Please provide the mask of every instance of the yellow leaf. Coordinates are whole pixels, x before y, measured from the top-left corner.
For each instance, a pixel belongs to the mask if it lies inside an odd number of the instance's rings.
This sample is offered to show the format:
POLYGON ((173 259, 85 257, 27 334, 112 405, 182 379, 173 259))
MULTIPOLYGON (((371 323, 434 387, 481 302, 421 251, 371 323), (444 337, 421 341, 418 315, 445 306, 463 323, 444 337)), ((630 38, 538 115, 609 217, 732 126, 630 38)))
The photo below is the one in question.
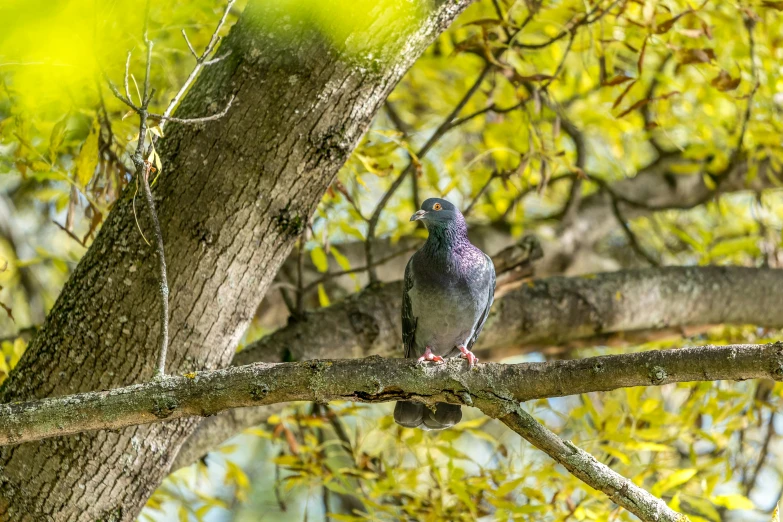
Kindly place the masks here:
POLYGON ((651 491, 653 495, 658 496, 667 491, 683 484, 690 480, 697 472, 697 470, 692 468, 688 468, 676 471, 664 479, 657 482, 653 487, 651 491))
POLYGON ((517 488, 520 484, 526 480, 526 477, 519 477, 519 478, 509 481, 501 485, 496 489, 495 494, 498 497, 503 497, 507 495, 517 488))
POLYGON ((93 176, 98 162, 98 147, 99 125, 96 119, 92 125, 88 136, 81 149, 75 162, 76 168, 76 180, 81 187, 85 187, 89 183, 93 176))
POLYGON ((196 510, 196 517, 200 520, 202 520, 205 515, 211 510, 212 510, 214 506, 207 504, 203 506, 202 506, 196 510))
POLYGON ((772 515, 771 522, 780 522, 779 511, 779 503, 777 503, 772 515))
POLYGON ((337 262, 341 269, 347 271, 351 269, 350 261, 332 245, 330 252, 337 262))
POLYGON ((50 166, 48 163, 41 161, 34 161, 31 166, 34 171, 39 172, 45 172, 50 170, 50 166))
POLYGON ((312 249, 310 253, 312 262, 318 271, 323 273, 328 270, 328 260, 324 250, 321 246, 317 246, 312 249))
POLYGON ((319 302, 322 307, 326 307, 330 305, 330 301, 328 296, 323 285, 324 284, 319 284, 318 287, 318 292, 319 302))
POLYGON ((618 449, 608 445, 606 445, 601 447, 602 450, 621 461, 623 464, 628 465, 630 464, 630 460, 628 456, 624 453, 618 449))
POLYGON ((731 510, 735 509, 750 510, 755 508, 755 504, 746 497, 746 496, 738 494, 732 494, 728 495, 720 495, 712 497, 712 502, 717 505, 725 507, 731 510))

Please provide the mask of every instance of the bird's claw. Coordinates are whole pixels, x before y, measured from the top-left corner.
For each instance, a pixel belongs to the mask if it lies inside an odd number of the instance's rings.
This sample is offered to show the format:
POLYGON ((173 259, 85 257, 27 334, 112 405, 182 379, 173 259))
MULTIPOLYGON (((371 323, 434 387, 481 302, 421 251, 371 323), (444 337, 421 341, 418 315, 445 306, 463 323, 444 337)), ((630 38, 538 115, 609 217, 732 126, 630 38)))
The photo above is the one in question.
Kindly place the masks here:
POLYGON ((439 363, 445 362, 444 358, 440 356, 433 354, 430 347, 426 347, 424 354, 417 360, 417 364, 423 363, 425 361, 429 361, 439 363))
POLYGON ((472 369, 476 364, 479 360, 473 353, 464 346, 458 346, 461 353, 461 357, 468 360, 469 368, 472 369))

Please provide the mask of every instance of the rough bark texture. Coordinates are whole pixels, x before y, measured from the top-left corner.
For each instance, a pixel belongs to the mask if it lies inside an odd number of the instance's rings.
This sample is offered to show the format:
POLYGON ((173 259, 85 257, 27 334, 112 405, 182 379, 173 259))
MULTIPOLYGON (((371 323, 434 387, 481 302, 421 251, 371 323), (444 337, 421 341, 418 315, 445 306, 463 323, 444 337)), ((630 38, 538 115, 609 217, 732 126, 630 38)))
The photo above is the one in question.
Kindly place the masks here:
POLYGON ((421 364, 408 360, 390 360, 377 356, 351 360, 320 360, 277 364, 257 363, 224 369, 186 374, 103 392, 93 392, 0 406, 0 445, 96 430, 114 429, 191 416, 209 416, 226 409, 294 401, 326 402, 340 400, 375 402, 414 400, 433 405, 442 401, 468 405, 479 399, 492 411, 527 400, 611 390, 623 387, 661 385, 674 382, 762 379, 780 380, 783 375, 783 343, 764 345, 707 346, 538 363, 506 364, 479 364, 471 371, 460 358, 450 359, 447 364, 421 364))
MULTIPOLYGON (((754 324, 771 327, 783 327, 783 317, 777 312, 783 304, 783 296, 768 291, 783 283, 783 271, 734 267, 667 267, 622 271, 576 277, 553 277, 498 285, 495 304, 477 346, 478 351, 495 349, 513 345, 543 345, 608 333, 699 324, 754 324)), ((234 365, 257 361, 274 362, 320 358, 360 357, 372 354, 399 355, 401 282, 395 282, 361 292, 333 306, 308 315, 307 320, 293 323, 249 346, 235 356, 234 365)))
MULTIPOLYGON (((387 61, 348 57, 335 51, 324 37, 305 23, 291 22, 281 32, 263 29, 287 16, 277 2, 252 1, 222 46, 232 54, 203 72, 176 113, 182 118, 214 113, 234 94, 234 105, 223 119, 193 126, 169 125, 162 149, 164 171, 154 191, 169 263, 171 299, 171 345, 168 364, 173 374, 228 365, 236 345, 272 279, 324 191, 394 84, 434 37, 449 24, 470 0, 434 2, 431 11, 421 19, 388 18, 383 28, 363 28, 368 34, 383 33, 387 61)), ((112 388, 150 379, 156 356, 158 283, 152 249, 143 244, 131 210, 132 187, 117 203, 95 241, 68 282, 43 327, 0 392, 0 403, 112 388)), ((73 436, 4 448, 0 454, 0 519, 18 521, 132 520, 167 471, 178 449, 197 424, 193 418, 147 426, 73 436)), ((149 222, 142 213, 141 227, 149 231, 149 222)))
MULTIPOLYGON (((670 267, 617 272, 578 277, 557 277, 510 283, 499 281, 495 304, 475 351, 484 360, 506 348, 523 346, 528 349, 543 345, 610 333, 709 324, 752 324, 768 327, 783 327, 783 318, 778 311, 783 307, 783 295, 768 290, 783 285, 783 271, 732 267, 670 267)), ((395 357, 401 356, 400 317, 401 284, 397 282, 366 290, 330 307, 308 314, 307 320, 293 323, 249 346, 234 357, 234 364, 330 358, 356 358, 373 354, 395 357)), ((183 446, 174 465, 175 469, 193 462, 218 444, 245 428, 263 422, 270 410, 266 408, 243 408, 205 419, 183 446)))

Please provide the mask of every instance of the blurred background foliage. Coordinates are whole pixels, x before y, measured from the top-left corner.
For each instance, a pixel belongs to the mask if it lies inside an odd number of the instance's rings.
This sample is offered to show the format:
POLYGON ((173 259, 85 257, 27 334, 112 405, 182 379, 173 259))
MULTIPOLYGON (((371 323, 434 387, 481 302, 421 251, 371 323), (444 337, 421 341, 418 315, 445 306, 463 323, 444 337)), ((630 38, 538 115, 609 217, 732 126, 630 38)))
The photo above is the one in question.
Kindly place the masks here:
MULTIPOLYGON (((552 250, 581 237, 581 249, 542 267, 537 275, 582 273, 652 265, 715 264, 779 267, 783 222, 781 192, 783 81, 783 1, 595 0, 480 0, 436 41, 399 84, 326 195, 306 230, 291 266, 285 266, 242 344, 254 340, 314 307, 327 306, 375 280, 398 279, 411 246, 425 236, 407 221, 424 197, 445 196, 465 210, 474 230, 499 239, 485 246, 491 253, 527 233, 536 233, 552 250), (611 213, 590 214, 601 200, 611 213)), ((628 515, 566 473, 499 424, 470 412, 458 428, 437 434, 402 429, 391 422, 389 406, 299 404, 289 408, 170 477, 152 497, 140 520, 222 521, 291 520, 631 520, 628 515)), ((141 31, 144 14, 135 1, 11 0, 0 5, 0 281, 1 378, 9 372, 131 176, 128 150, 138 124, 106 88, 102 72, 120 84, 129 51, 132 90, 143 69, 141 31)), ((768 520, 783 487, 779 383, 753 382, 683 384, 536 401, 526 407, 547 425, 697 521, 768 520)), ((150 38, 155 41, 151 84, 158 90, 151 109, 162 113, 195 64, 181 33, 184 29, 196 51, 206 47, 225 4, 210 0, 150 4, 150 38)), ((371 52, 350 36, 359 28, 383 27, 383 16, 420 17, 428 2, 287 1, 292 20, 305 19, 347 54, 371 52)), ((623 347, 587 346, 513 356, 512 362, 708 343, 763 342, 779 332, 718 325, 623 347)), ((245 6, 237 1, 222 32, 227 32, 245 6)), ((288 19, 268 22, 283 32, 288 19)))

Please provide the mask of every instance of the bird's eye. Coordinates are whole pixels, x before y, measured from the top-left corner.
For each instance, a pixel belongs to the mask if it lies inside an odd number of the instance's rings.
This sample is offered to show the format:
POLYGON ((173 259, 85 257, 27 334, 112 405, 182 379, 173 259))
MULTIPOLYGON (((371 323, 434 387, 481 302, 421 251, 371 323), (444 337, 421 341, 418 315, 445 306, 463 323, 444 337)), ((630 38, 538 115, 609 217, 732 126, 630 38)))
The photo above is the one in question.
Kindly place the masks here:
POLYGON ((433 206, 433 210, 438 211, 440 211, 442 209, 442 205, 439 203, 435 203, 433 206))

